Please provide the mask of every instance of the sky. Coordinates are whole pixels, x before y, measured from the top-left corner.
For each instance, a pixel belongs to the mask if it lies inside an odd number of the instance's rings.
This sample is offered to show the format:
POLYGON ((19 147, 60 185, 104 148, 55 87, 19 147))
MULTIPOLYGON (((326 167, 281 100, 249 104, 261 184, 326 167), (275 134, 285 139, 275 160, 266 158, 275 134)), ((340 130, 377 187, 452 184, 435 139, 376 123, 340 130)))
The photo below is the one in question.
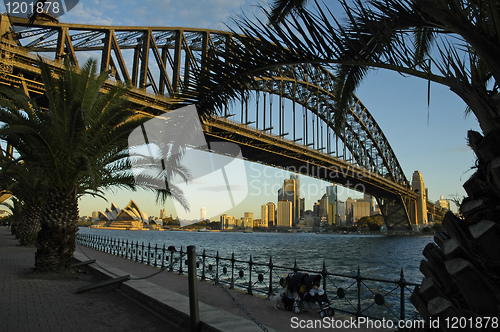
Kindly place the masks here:
MULTIPOLYGON (((391 145, 409 181, 414 171, 420 170, 431 201, 436 201, 442 196, 447 199, 466 196, 462 185, 472 174, 475 158, 471 150, 467 147, 466 136, 469 129, 480 131, 473 115, 465 116, 465 104, 446 87, 435 84, 431 86, 431 97, 429 106, 427 98, 427 81, 405 77, 395 73, 379 70, 370 73, 357 90, 356 95, 375 118, 391 145)), ((81 0, 72 10, 59 17, 61 22, 103 25, 193 27, 227 30, 226 25, 232 26, 231 18, 242 14, 263 17, 258 6, 268 7, 268 0, 145 0, 141 1, 123 0, 81 0)), ((254 212, 254 218, 260 218, 260 205, 277 200, 277 190, 290 173, 245 162, 237 167, 243 167, 247 180, 247 194, 245 199, 232 200, 230 209, 222 212, 218 202, 219 192, 205 192, 202 201, 191 204, 191 214, 185 218, 198 218, 201 206, 206 207, 208 216, 224 212, 239 218, 246 211, 254 212)), ((144 191, 115 191, 106 193, 107 202, 99 198, 85 197, 80 200, 80 215, 89 215, 96 210, 104 211, 112 202, 123 208, 132 198, 147 215, 158 216, 161 208, 165 207, 168 214, 175 214, 173 201, 169 201, 163 206, 155 203, 155 194, 144 191)), ((320 198, 330 184, 301 176, 301 196, 306 198, 306 208, 310 209, 313 203, 320 198)), ((361 194, 339 189, 340 199, 345 200, 348 196, 361 197, 361 194)), ((0 10, 5 11, 5 7, 0 4, 0 10)), ((219 220, 215 215, 211 220, 219 220)))

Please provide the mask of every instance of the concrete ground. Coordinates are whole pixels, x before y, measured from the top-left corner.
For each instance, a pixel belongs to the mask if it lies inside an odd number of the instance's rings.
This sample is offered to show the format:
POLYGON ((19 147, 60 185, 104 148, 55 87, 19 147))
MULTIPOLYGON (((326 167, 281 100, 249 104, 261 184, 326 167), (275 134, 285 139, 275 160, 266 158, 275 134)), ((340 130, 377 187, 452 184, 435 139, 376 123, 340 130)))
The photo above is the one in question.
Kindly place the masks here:
MULTIPOLYGON (((77 271, 60 275, 33 272, 35 247, 20 247, 6 226, 0 227, 0 331, 39 331, 43 332, 66 331, 189 331, 189 316, 186 320, 185 312, 189 314, 188 287, 187 276, 172 272, 165 271, 158 273, 159 269, 143 264, 77 245, 75 256, 79 261, 96 258, 97 262, 77 271), (94 273, 95 270, 118 275, 130 275, 132 279, 121 286, 108 286, 78 294, 74 293, 78 288, 97 283, 102 276, 94 273), (165 310, 174 315, 179 312, 177 324, 165 318, 165 310), (155 297, 166 303, 160 311, 157 303, 148 300, 155 297), (135 288, 135 293, 125 290, 129 288, 135 288)), ((309 310, 296 315, 289 311, 275 309, 273 302, 262 297, 248 295, 240 291, 230 290, 231 297, 221 287, 209 282, 198 282, 198 290, 200 305, 200 319, 215 330, 244 332, 249 331, 370 331, 370 329, 351 328, 341 329, 330 326, 321 328, 316 324, 320 319, 317 310, 309 310)), ((336 314, 335 320, 344 320, 350 317, 336 314)))
POLYGON ((62 275, 47 273, 34 273, 33 269, 36 247, 21 247, 11 234, 7 227, 0 226, 0 331, 7 332, 57 332, 80 331, 84 332, 99 331, 175 331, 170 329, 167 322, 127 297, 115 288, 108 287, 80 294, 75 293, 76 289, 99 281, 96 275, 88 268, 82 268, 79 272, 69 273, 62 275))

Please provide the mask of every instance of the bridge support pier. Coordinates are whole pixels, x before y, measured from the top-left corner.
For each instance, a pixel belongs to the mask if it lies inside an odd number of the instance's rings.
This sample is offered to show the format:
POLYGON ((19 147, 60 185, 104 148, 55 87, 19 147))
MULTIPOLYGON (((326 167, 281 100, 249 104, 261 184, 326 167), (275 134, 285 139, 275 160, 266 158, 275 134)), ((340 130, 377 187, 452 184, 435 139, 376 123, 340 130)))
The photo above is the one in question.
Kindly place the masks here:
POLYGON ((378 205, 384 218, 384 222, 387 227, 388 231, 398 232, 399 231, 413 231, 415 223, 415 201, 401 196, 395 199, 377 198, 378 205))

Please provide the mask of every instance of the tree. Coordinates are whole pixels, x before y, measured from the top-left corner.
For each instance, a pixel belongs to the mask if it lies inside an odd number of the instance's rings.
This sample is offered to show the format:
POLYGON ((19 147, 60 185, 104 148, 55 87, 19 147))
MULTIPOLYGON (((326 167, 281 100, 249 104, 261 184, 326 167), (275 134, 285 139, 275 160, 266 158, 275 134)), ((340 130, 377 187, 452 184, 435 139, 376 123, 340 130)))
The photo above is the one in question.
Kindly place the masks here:
MULTIPOLYGON (((151 117, 145 115, 137 114, 130 108, 124 96, 127 90, 124 86, 117 85, 102 94, 103 85, 108 77, 107 73, 96 74, 96 62, 90 59, 80 70, 66 63, 65 71, 55 76, 45 62, 39 61, 41 77, 45 87, 45 97, 39 99, 47 108, 40 107, 20 90, 5 88, 0 89, 0 121, 5 124, 0 128, 0 138, 13 146, 23 161, 23 166, 41 178, 45 200, 40 212, 41 229, 37 239, 37 251, 35 257, 35 269, 42 271, 64 271, 70 266, 75 246, 78 216, 78 196, 86 194, 90 194, 102 197, 102 188, 111 187, 136 188, 128 157, 127 140, 129 132, 151 117)), ((32 176, 28 181, 35 181, 32 176)))
POLYGON ((39 217, 45 198, 45 194, 42 179, 35 168, 28 167, 25 163, 3 156, 1 159, 0 186, 7 192, 11 194, 18 199, 17 204, 23 208, 15 212, 17 221, 16 228, 16 235, 19 239, 20 245, 25 246, 31 246, 36 244, 38 233, 41 229, 39 217))
POLYGON ((421 289, 417 287, 411 299, 424 318, 458 316, 471 317, 500 314, 500 270, 496 262, 500 249, 500 218, 497 212, 500 208, 500 149, 500 97, 498 84, 500 79, 500 2, 492 0, 391 0, 352 1, 339 0, 346 14, 345 21, 340 21, 338 14, 316 4, 315 12, 304 7, 305 1, 275 1, 272 13, 267 13, 273 21, 268 24, 245 19, 238 22, 243 33, 254 38, 242 39, 244 54, 238 54, 245 60, 229 73, 245 82, 267 69, 298 63, 321 63, 330 65, 335 69, 336 79, 334 114, 337 128, 342 128, 346 109, 351 105, 353 93, 370 68, 381 68, 416 77, 447 86, 465 101, 468 107, 478 120, 482 133, 469 131, 468 136, 469 144, 477 156, 477 172, 463 185, 469 197, 463 200, 460 210, 465 218, 459 219, 449 212, 442 221, 445 232, 434 237, 437 244, 429 244, 424 251, 425 260, 420 267, 427 279, 421 289))

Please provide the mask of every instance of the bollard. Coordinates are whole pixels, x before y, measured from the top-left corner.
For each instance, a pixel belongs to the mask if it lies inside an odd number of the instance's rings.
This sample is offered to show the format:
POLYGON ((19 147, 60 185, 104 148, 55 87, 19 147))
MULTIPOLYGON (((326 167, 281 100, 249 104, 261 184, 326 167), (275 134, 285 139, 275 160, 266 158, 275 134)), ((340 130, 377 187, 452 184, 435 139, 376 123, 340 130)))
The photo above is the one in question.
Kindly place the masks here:
POLYGON ((189 294, 190 312, 191 332, 198 332, 200 323, 199 320, 198 294, 197 289, 197 282, 196 259, 196 255, 195 246, 187 246, 188 262, 188 276, 189 294))

